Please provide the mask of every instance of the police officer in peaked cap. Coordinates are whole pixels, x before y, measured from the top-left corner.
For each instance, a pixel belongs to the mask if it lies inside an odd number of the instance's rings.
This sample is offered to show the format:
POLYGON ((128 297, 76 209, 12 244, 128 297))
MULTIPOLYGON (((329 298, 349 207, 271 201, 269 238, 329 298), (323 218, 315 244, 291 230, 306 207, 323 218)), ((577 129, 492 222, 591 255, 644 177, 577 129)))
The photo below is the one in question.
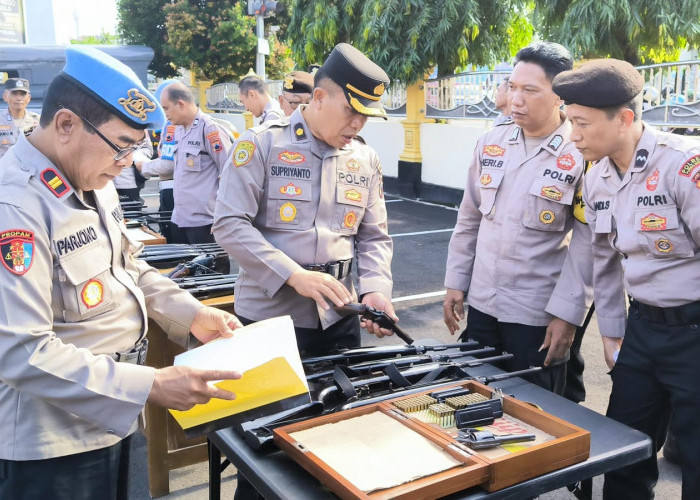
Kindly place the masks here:
POLYGON ((657 131, 641 120, 643 77, 629 63, 613 59, 589 61, 576 70, 562 73, 554 80, 554 89, 566 103, 566 111, 572 126, 571 139, 587 161, 598 161, 585 176, 584 194, 587 220, 592 230, 594 297, 606 362, 611 369, 612 387, 607 416, 646 433, 653 442, 652 455, 648 459, 606 474, 603 496, 608 499, 651 499, 658 477, 657 452, 663 444, 670 416, 670 430, 675 434, 682 473, 682 499, 687 500, 700 498, 700 429, 696 422, 700 409, 700 335, 698 331, 700 321, 700 227, 700 146, 680 136, 657 131), (631 298, 626 312, 625 295, 631 298))
POLYGON ((157 321, 173 340, 187 346, 190 332, 203 342, 231 334, 240 324, 233 315, 204 306, 143 261, 134 259, 141 246, 128 239, 116 191, 111 182, 130 162, 146 128, 161 128, 165 117, 158 103, 127 66, 93 47, 71 47, 66 50, 66 65, 50 84, 44 100, 40 124, 28 138, 21 136, 16 144, 0 161, 0 294, 4 301, 0 316, 0 499, 127 499, 129 437, 137 428, 137 419, 147 401, 168 408, 184 410, 215 397, 231 400, 233 394, 208 385, 207 381, 241 377, 234 371, 204 371, 181 367, 152 368, 145 366, 147 318, 157 321))

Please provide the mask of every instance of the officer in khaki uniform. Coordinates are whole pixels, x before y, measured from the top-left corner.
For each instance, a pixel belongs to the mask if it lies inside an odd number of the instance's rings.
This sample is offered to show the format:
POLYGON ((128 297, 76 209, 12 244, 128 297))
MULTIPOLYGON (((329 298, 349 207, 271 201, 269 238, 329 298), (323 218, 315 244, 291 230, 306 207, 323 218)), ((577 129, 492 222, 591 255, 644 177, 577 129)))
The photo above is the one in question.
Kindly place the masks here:
POLYGON ((173 339, 187 346, 189 330, 202 341, 229 335, 240 323, 230 314, 204 306, 135 256, 142 247, 128 238, 112 179, 128 166, 146 128, 162 126, 164 113, 130 68, 95 48, 79 46, 66 49, 66 67, 51 81, 43 105, 41 123, 27 139, 22 134, 15 146, 0 161, 0 295, 0 450, 0 500, 127 498, 129 436, 137 429, 137 418, 147 402, 182 410, 215 397, 231 399, 234 395, 209 386, 207 381, 241 376, 234 372, 201 371, 183 367, 151 368, 142 365, 146 352, 147 316, 157 321, 173 339))
MULTIPOLYGON (((567 359, 575 328, 585 319, 590 293, 580 272, 574 265, 576 258, 565 264, 572 228, 574 241, 573 252, 585 251, 588 239, 583 225, 574 218, 572 206, 575 194, 582 184, 584 162, 569 139, 570 126, 559 109, 561 101, 552 91, 551 82, 556 74, 572 67, 571 55, 561 45, 546 42, 532 45, 518 52, 509 82, 509 101, 514 123, 495 127, 480 137, 467 173, 467 182, 455 229, 449 245, 445 285, 448 289, 444 304, 445 322, 452 333, 460 329, 459 321, 464 318, 463 300, 469 304, 467 327, 461 335, 512 353, 515 357, 504 367, 511 371, 567 359)), ((560 364, 528 378, 535 383, 559 394, 564 390, 565 366, 560 364)))
MULTIPOLYGON (((135 162, 136 167, 147 174, 172 175, 174 180, 174 207, 172 215, 171 239, 173 243, 208 243, 214 241, 210 231, 213 220, 215 199, 221 171, 227 160, 231 146, 230 135, 208 115, 204 113, 196 106, 192 92, 182 84, 177 82, 164 87, 160 100, 169 121, 176 126, 173 139, 175 144, 174 161, 135 162), (173 168, 172 172, 168 172, 169 167, 173 168)), ((170 131, 166 127, 166 141, 170 131)))
POLYGON ((698 421, 700 405, 700 277, 700 148, 697 143, 676 135, 656 131, 641 121, 643 78, 629 63, 612 59, 589 61, 575 71, 563 73, 554 80, 555 91, 567 102, 567 113, 573 125, 571 138, 587 160, 599 160, 586 175, 584 190, 586 217, 592 230, 594 296, 606 361, 611 370, 613 384, 607 415, 649 435, 654 445, 652 456, 646 460, 606 475, 604 497, 610 499, 651 499, 658 476, 656 453, 663 444, 671 412, 670 428, 676 438, 683 479, 683 500, 700 499, 700 427, 698 421), (625 320, 625 291, 630 296, 629 315, 625 320))
MULTIPOLYGON (((392 242, 387 232, 387 215, 383 196, 381 167, 376 153, 357 135, 369 116, 386 117, 379 99, 389 82, 386 73, 349 44, 338 44, 316 76, 314 93, 310 104, 298 108, 287 121, 279 121, 250 129, 239 138, 221 179, 213 230, 216 240, 239 263, 241 270, 236 286, 236 312, 244 323, 289 314, 294 321, 300 350, 306 355, 325 353, 339 345, 351 347, 361 344, 357 316, 342 318, 328 304, 342 305, 356 299, 350 272, 353 262, 358 270, 359 294, 363 302, 394 315, 390 300, 392 289, 391 270, 392 242)), ((380 335, 391 333, 368 321, 367 331, 380 335)))
POLYGON ((17 142, 19 136, 29 134, 39 123, 39 115, 26 109, 31 99, 30 85, 28 80, 20 78, 10 78, 5 81, 4 86, 3 100, 7 103, 8 107, 0 112, 0 158, 4 155, 11 146, 17 142))
POLYGON ((270 95, 265 81, 258 75, 252 74, 243 78, 239 83, 239 97, 246 110, 250 112, 257 118, 259 118, 259 123, 263 124, 270 121, 281 120, 285 119, 285 114, 278 103, 270 95))

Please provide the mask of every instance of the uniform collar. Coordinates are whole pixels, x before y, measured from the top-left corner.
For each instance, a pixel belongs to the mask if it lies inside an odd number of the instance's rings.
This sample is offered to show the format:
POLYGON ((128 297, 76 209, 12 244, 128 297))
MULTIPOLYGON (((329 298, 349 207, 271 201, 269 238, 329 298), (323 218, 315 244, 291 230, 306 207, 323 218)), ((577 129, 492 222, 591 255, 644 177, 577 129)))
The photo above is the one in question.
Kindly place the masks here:
POLYGON ((290 138, 291 144, 308 144, 311 152, 321 159, 323 159, 329 149, 333 151, 328 145, 314 137, 303 116, 302 109, 307 105, 300 105, 289 117, 291 126, 290 129, 290 138))
MULTIPOLYGON (((635 149, 635 153, 628 167, 629 173, 642 172, 649 166, 649 159, 652 155, 655 149, 657 142, 657 135, 653 128, 643 122, 643 132, 635 149)), ((613 164, 609 157, 606 157, 600 161, 604 164, 600 176, 606 178, 610 177, 614 174, 617 178, 618 173, 612 171, 617 168, 613 164)))
POLYGON ((566 143, 568 142, 571 130, 571 125, 564 114, 560 111, 560 117, 563 121, 555 131, 542 141, 540 148, 552 155, 556 157, 560 156, 560 155, 563 150, 566 143))
POLYGON ((191 130, 195 128, 203 122, 203 112, 198 108, 197 112, 195 115, 192 123, 184 128, 185 132, 189 132, 191 130))

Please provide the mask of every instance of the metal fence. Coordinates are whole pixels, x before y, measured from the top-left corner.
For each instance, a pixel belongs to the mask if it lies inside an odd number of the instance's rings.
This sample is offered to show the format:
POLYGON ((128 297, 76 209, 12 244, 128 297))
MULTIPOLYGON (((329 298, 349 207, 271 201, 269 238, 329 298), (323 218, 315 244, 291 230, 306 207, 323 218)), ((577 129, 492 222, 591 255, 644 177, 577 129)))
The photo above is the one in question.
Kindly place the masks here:
MULTIPOLYGON (((664 127, 700 127, 700 60, 668 63, 636 67, 645 79, 643 120, 651 124, 664 127)), ((425 117, 437 119, 494 119, 498 114, 494 102, 497 88, 510 71, 474 71, 426 80, 425 117)), ((241 112, 245 109, 240 102, 238 86, 234 83, 223 83, 207 88, 207 107, 216 111, 241 112)), ((393 81, 381 99, 388 115, 404 116, 406 112, 406 85, 393 81)), ((282 80, 268 81, 270 93, 276 97, 282 90, 282 80)))

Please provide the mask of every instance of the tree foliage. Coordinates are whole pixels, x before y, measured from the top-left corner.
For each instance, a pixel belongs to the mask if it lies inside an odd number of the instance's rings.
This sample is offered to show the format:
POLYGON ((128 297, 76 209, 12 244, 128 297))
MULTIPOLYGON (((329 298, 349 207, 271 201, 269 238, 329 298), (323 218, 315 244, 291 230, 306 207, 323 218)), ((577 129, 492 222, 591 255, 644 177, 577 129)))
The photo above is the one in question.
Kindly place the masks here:
POLYGON ((323 61, 334 45, 341 42, 351 43, 365 52, 376 62, 385 69, 391 78, 411 83, 422 78, 427 71, 437 64, 440 74, 447 74, 467 64, 492 65, 511 56, 532 38, 532 28, 525 15, 527 1, 521 0, 408 0, 290 0, 291 15, 288 36, 294 59, 302 65, 323 61))
POLYGON ((148 69, 159 78, 170 78, 177 75, 177 68, 172 64, 172 60, 166 53, 166 34, 164 6, 171 2, 167 0, 118 0, 117 8, 118 12, 118 35, 124 43, 151 47, 154 51, 154 57, 148 69))
POLYGON ((653 63, 677 60, 680 51, 688 44, 692 47, 700 45, 700 2, 696 0, 542 0, 535 3, 533 22, 543 38, 561 43, 569 48, 575 56, 588 58, 609 56, 626 60, 632 64, 653 63))

